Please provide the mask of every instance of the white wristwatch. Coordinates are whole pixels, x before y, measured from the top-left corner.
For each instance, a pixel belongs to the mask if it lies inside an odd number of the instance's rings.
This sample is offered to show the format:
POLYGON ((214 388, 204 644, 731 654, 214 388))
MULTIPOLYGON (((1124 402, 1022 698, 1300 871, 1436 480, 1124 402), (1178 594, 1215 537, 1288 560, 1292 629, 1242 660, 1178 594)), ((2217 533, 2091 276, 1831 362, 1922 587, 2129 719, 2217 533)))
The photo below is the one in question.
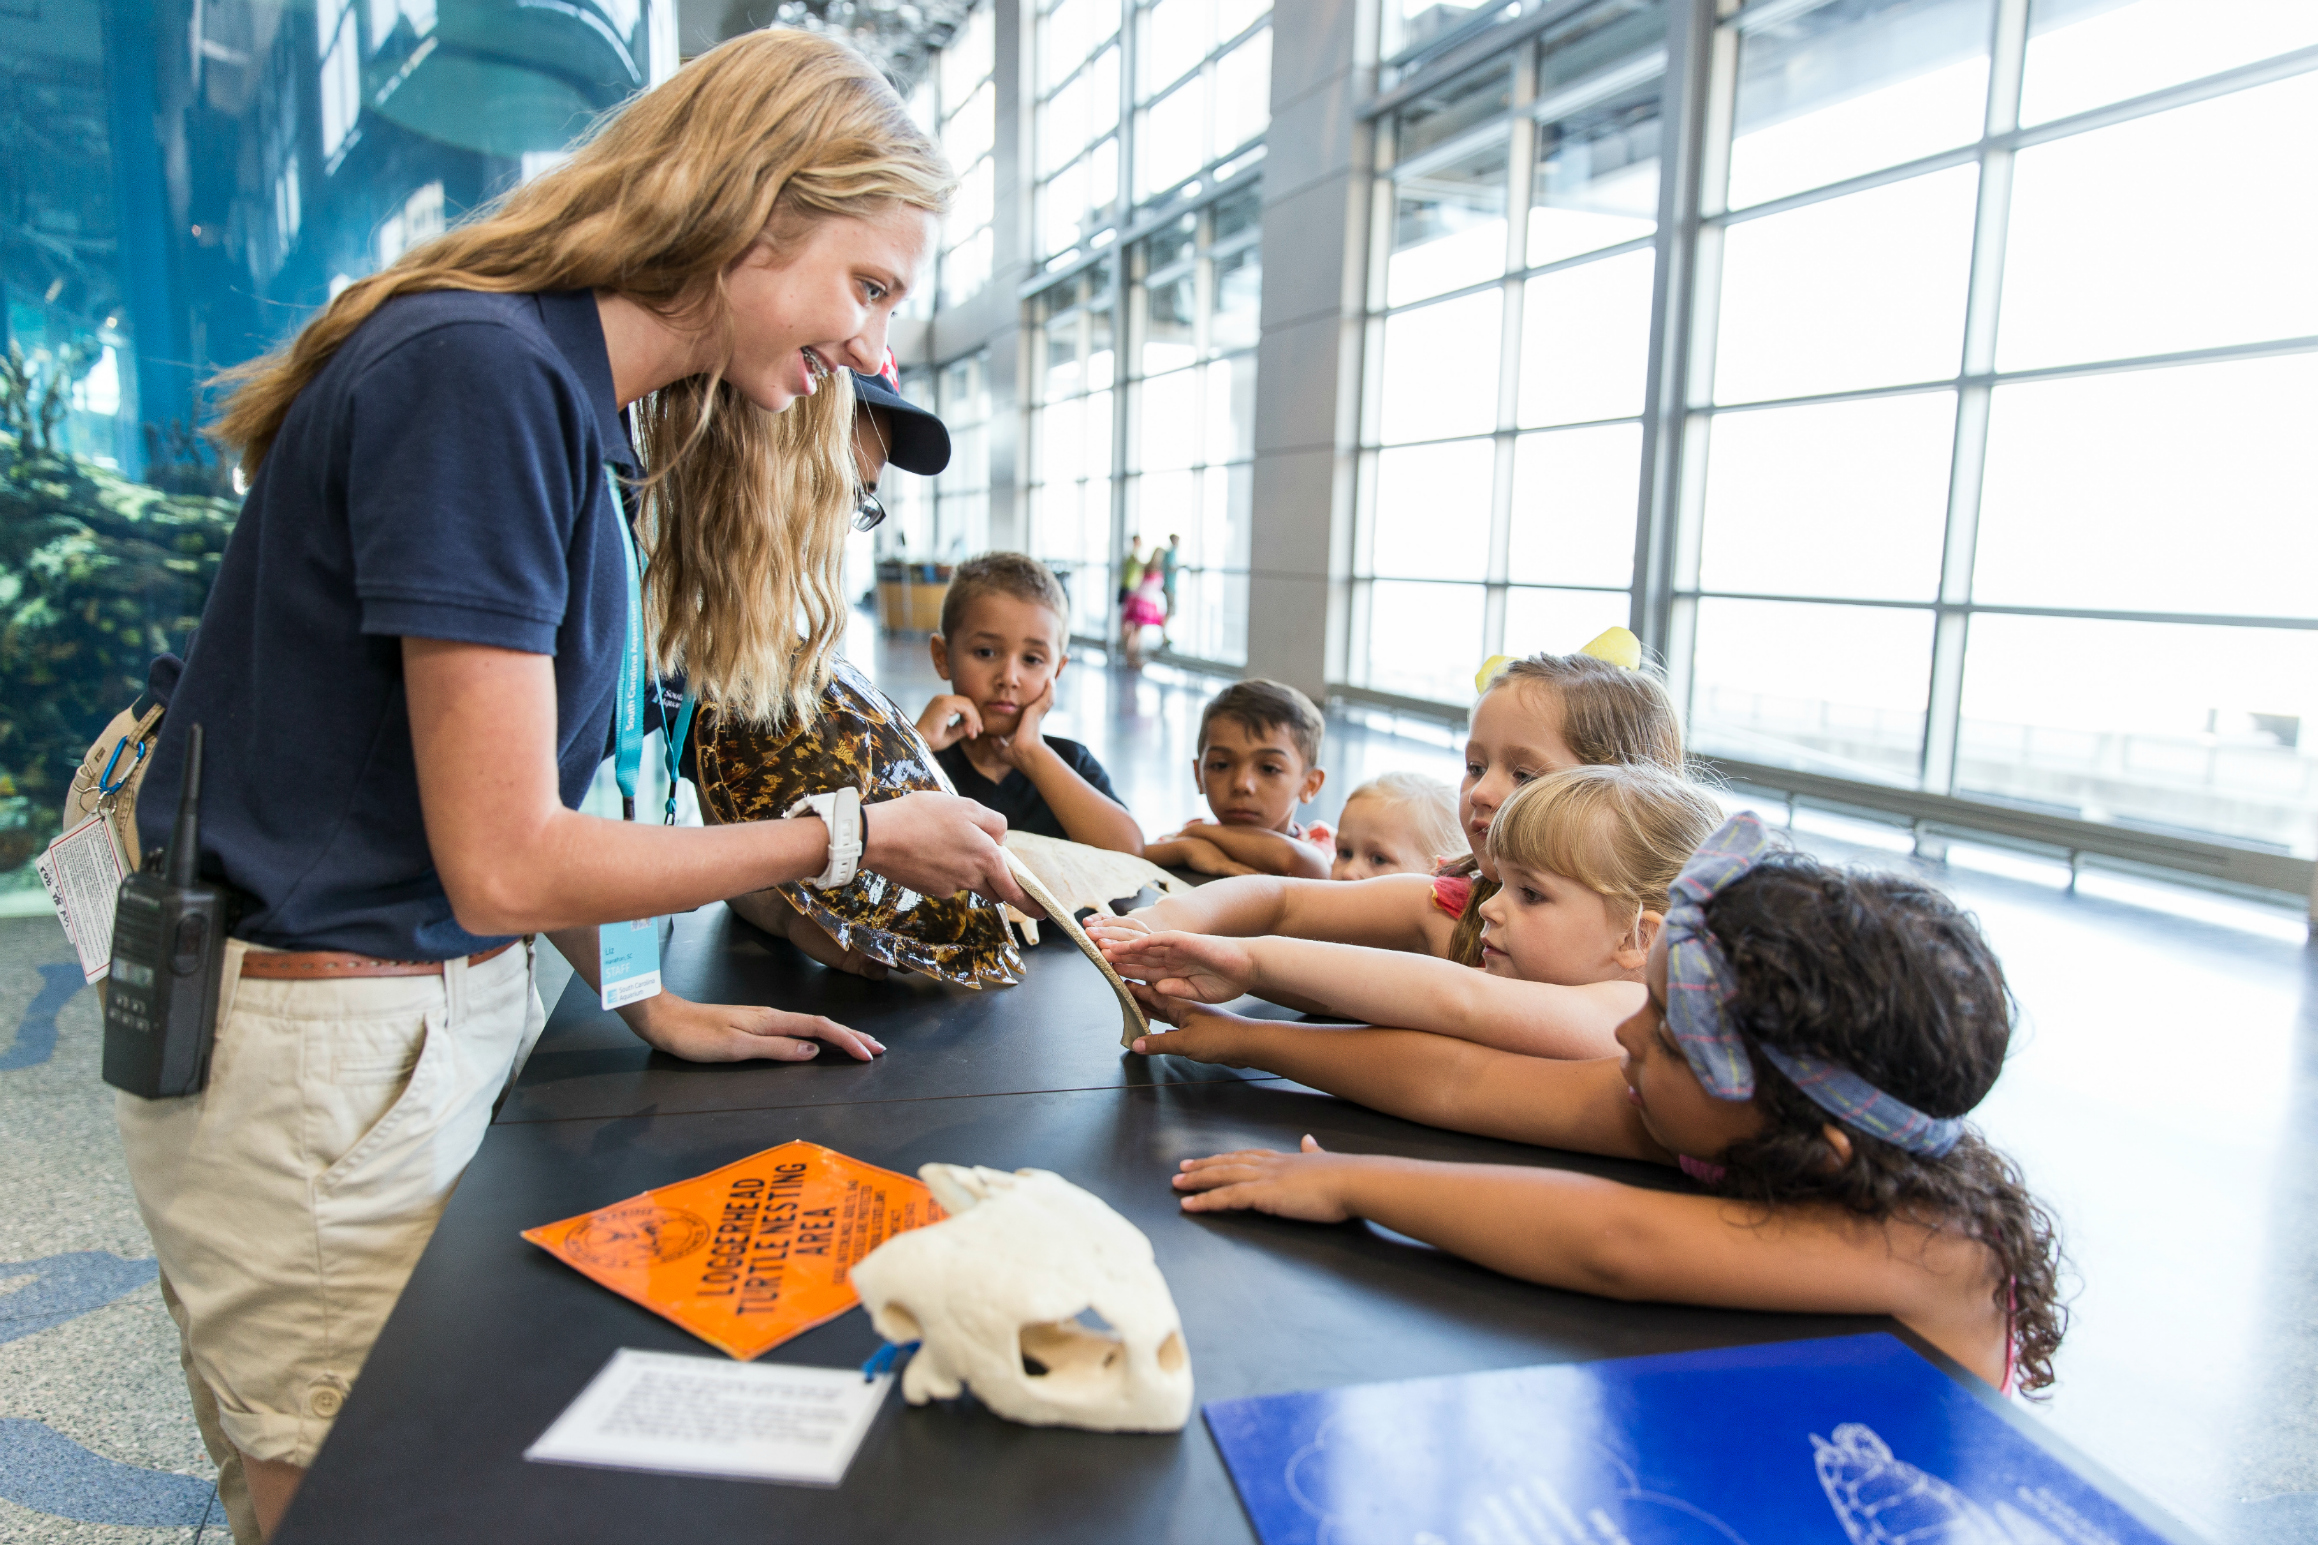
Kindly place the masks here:
POLYGON ((857 872, 864 845, 860 790, 849 786, 801 799, 785 813, 792 818, 807 814, 818 815, 828 828, 827 868, 819 875, 802 882, 817 889, 829 889, 849 884, 857 872))

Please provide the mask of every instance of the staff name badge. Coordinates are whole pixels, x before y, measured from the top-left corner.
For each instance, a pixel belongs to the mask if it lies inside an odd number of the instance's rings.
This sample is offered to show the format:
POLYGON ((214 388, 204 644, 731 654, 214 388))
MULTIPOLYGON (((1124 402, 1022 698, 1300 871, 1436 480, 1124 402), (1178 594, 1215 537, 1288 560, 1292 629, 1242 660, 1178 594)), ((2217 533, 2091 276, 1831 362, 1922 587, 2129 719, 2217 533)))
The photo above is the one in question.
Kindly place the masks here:
POLYGON ((659 994, 662 990, 658 918, 647 918, 634 921, 601 925, 598 930, 600 999, 603 1010, 612 1010, 659 994))

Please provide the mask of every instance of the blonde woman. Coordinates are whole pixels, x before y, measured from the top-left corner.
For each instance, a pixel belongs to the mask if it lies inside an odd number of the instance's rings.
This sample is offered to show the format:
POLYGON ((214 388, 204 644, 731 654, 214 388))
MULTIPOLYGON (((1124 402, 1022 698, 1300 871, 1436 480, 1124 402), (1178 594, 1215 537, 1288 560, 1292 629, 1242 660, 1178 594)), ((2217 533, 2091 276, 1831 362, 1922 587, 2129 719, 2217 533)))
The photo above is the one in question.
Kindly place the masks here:
MULTIPOLYGON (((185 1099, 119 1101, 129 1167, 184 1338, 190 1388, 229 1492, 247 1475, 236 1536, 273 1528, 313 1458, 540 1018, 521 935, 547 932, 592 979, 597 925, 647 918, 838 868, 845 813, 701 830, 590 819, 575 810, 611 740, 634 582, 626 516, 641 550, 643 663, 683 671, 706 700, 761 718, 810 713, 841 632, 840 547, 857 502, 850 377, 881 362, 889 317, 925 260, 954 178, 879 73, 845 46, 798 32, 759 32, 714 50, 604 123, 567 163, 340 295, 285 351, 245 369, 221 429, 242 451, 251 491, 165 722, 151 787, 175 791, 190 725, 207 729, 202 868, 243 895, 208 1087, 185 1099)), ((924 792, 874 806, 859 862, 930 894, 969 888, 1021 904, 998 845, 1004 822, 970 801, 924 792)), ((866 1056, 874 1044, 818 1017, 648 999, 628 1019, 653 1046, 696 1061, 810 1055, 814 1038, 866 1056)))

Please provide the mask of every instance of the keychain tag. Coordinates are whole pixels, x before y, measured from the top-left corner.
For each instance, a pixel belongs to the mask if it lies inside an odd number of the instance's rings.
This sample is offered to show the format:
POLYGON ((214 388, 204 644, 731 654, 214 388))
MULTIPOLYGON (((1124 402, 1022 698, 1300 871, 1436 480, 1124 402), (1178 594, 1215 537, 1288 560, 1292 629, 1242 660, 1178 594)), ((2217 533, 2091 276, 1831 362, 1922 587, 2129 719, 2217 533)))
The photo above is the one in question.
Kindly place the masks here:
POLYGON ((662 990, 657 917, 602 925, 598 928, 601 1007, 608 1011, 660 994, 662 990))
POLYGON ((106 975, 112 963, 115 910, 120 882, 129 870, 106 811, 100 809, 54 839, 37 859, 37 871, 84 970, 85 981, 94 982, 106 975))

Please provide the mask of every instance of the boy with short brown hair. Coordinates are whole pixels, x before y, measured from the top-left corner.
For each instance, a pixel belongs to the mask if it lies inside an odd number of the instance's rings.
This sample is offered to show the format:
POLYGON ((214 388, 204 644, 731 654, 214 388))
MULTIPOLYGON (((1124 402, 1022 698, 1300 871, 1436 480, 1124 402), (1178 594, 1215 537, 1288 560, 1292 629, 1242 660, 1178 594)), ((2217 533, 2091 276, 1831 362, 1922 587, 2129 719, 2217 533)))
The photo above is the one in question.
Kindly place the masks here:
POLYGON ((918 727, 959 793, 1005 815, 1009 828, 1132 854, 1144 851, 1140 826, 1120 803, 1100 762, 1079 742, 1040 733, 1041 722, 1054 705, 1054 685, 1068 659, 1068 598, 1047 566, 1020 553, 994 552, 973 558, 955 570, 930 647, 935 670, 957 690, 936 696, 919 716, 918 727))
POLYGON ((1144 855, 1156 863, 1216 875, 1261 874, 1328 879, 1334 851, 1333 836, 1324 825, 1298 825, 1295 809, 1318 795, 1327 774, 1318 764, 1325 730, 1321 712, 1304 693, 1283 682, 1253 677, 1225 688, 1203 708, 1194 772, 1215 820, 1189 822, 1180 833, 1145 846, 1144 855))

